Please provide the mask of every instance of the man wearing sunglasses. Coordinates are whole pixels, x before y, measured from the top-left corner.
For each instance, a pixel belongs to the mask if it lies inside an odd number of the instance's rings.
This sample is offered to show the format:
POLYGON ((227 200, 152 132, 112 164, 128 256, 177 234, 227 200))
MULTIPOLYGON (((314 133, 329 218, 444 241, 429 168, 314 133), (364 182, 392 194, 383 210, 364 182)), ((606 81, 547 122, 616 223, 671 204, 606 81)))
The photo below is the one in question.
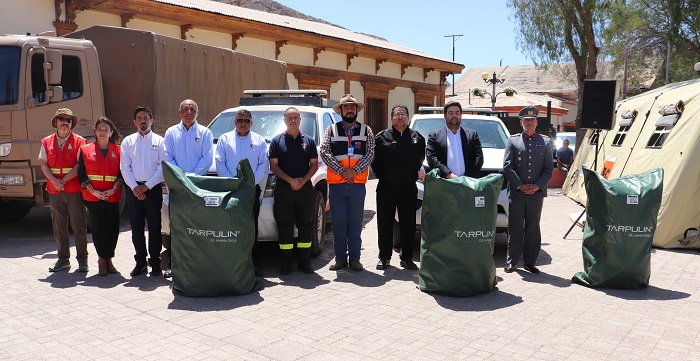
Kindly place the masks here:
POLYGON ((251 112, 245 109, 239 109, 235 116, 235 129, 220 136, 218 140, 215 155, 215 161, 217 172, 220 177, 236 177, 238 164, 243 159, 248 159, 255 175, 256 191, 253 213, 255 228, 255 241, 252 254, 256 276, 262 276, 262 270, 260 262, 260 249, 257 241, 258 231, 258 218, 260 210, 260 196, 269 172, 269 166, 267 156, 267 144, 264 138, 251 130, 253 122, 251 112))
POLYGON ((58 260, 49 269, 50 273, 70 268, 70 241, 68 229, 69 223, 73 233, 75 242, 79 272, 89 272, 88 263, 86 209, 82 202, 81 188, 77 179, 77 156, 81 146, 86 145, 86 139, 72 132, 77 124, 77 118, 70 109, 62 108, 57 111, 52 119, 52 125, 57 131, 43 139, 38 159, 41 165, 41 169, 46 178, 46 189, 49 194, 50 210, 54 235, 58 250, 58 260))

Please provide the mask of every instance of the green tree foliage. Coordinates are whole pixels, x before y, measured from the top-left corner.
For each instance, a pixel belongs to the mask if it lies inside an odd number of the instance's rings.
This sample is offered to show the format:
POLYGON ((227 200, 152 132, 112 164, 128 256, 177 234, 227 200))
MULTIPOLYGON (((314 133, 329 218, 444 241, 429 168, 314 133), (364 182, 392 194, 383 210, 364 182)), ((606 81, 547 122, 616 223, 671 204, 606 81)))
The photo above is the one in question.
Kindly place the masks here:
MULTIPOLYGON (((509 0, 508 5, 513 11, 513 16, 515 20, 518 47, 528 55, 535 63, 548 64, 554 64, 574 61, 578 90, 578 94, 582 94, 584 79, 595 79, 598 72, 597 65, 600 48, 600 38, 609 20, 609 9, 611 0, 509 0)), ((579 127, 581 102, 576 121, 577 131, 579 127)))
POLYGON ((665 84, 667 50, 670 44, 669 82, 682 81, 698 77, 692 66, 700 60, 700 0, 616 0, 611 6, 609 27, 604 35, 608 53, 619 69, 627 63, 633 86, 635 70, 649 65, 651 60, 657 60, 659 67, 654 86, 665 84))

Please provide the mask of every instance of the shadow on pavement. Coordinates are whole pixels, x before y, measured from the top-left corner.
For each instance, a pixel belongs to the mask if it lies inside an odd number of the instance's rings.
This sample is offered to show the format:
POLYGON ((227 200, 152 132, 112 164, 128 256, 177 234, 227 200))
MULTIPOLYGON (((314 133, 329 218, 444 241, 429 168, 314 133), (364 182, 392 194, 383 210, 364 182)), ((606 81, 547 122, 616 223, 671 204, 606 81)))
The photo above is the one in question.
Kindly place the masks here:
POLYGON ((431 294, 434 298, 437 304, 444 308, 454 311, 465 311, 469 312, 490 311, 510 307, 523 302, 522 297, 513 295, 508 293, 502 292, 496 287, 491 292, 471 297, 466 297, 462 298, 431 294))
POLYGON ((249 306, 261 303, 264 300, 258 291, 247 295, 227 296, 204 298, 192 298, 174 294, 174 300, 168 305, 168 309, 184 310, 189 311, 223 311, 236 309, 242 307, 249 306))
POLYGON ((590 288, 591 289, 602 292, 610 296, 626 300, 657 300, 661 301, 676 300, 688 298, 691 294, 656 287, 651 285, 646 288, 634 290, 618 289, 590 288))
POLYGON ((84 283, 84 281, 91 275, 88 273, 77 272, 77 266, 74 266, 72 269, 55 272, 48 273, 47 277, 43 279, 38 279, 38 281, 48 283, 54 288, 64 289, 78 286, 84 283))
POLYGON ((135 288, 141 291, 151 292, 163 287, 170 287, 171 282, 161 276, 152 276, 143 274, 138 276, 132 277, 128 279, 124 286, 125 287, 135 288))
POLYGON ((289 286, 296 287, 304 289, 313 289, 320 286, 330 283, 330 281, 326 279, 315 273, 313 274, 305 274, 295 269, 292 274, 284 276, 280 276, 280 282, 273 282, 265 279, 265 287, 268 287, 268 283, 271 286, 275 285, 284 286, 289 286))

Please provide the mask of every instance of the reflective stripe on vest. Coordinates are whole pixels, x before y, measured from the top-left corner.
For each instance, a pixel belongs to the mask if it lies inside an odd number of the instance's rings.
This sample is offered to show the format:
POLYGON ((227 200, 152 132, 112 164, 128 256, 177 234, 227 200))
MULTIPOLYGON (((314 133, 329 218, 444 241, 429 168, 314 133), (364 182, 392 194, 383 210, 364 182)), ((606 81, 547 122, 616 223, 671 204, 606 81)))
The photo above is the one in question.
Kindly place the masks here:
MULTIPOLYGON (((77 163, 77 155, 81 147, 86 142, 84 138, 73 133, 68 136, 63 147, 59 147, 58 138, 55 133, 44 138, 41 142, 46 154, 46 161, 51 173, 55 178, 62 179, 74 168, 77 163)), ((68 194, 81 193, 81 188, 76 176, 66 181, 63 186, 63 191, 68 194)), ((57 190, 51 181, 46 181, 46 191, 50 194, 57 194, 61 192, 57 190)))
MULTIPOLYGON (((348 138, 348 134, 342 135, 339 130, 343 123, 337 123, 332 126, 331 147, 331 152, 337 161, 346 168, 353 168, 365 154, 367 146, 367 126, 361 123, 359 128, 353 128, 352 136, 348 138), (355 141, 355 152, 352 157, 347 154, 348 147, 355 141), (358 134, 355 136, 354 129, 359 129, 358 134)), ((329 184, 343 184, 347 183, 343 177, 335 172, 329 167, 327 169, 327 180, 329 184)), ((362 184, 366 183, 369 171, 367 168, 363 172, 356 174, 353 179, 353 183, 362 184)))
POLYGON ((73 168, 50 168, 52 174, 60 175, 62 174, 64 175, 69 173, 73 168))
MULTIPOLYGON (((120 160, 119 147, 113 143, 109 143, 107 157, 104 157, 96 143, 91 143, 81 148, 82 156, 85 167, 86 173, 94 189, 100 191, 105 191, 113 188, 119 174, 120 160)), ((120 187, 106 201, 110 203, 119 203, 122 195, 122 188, 120 187)), ((83 199, 87 201, 101 201, 86 189, 83 189, 83 199)))

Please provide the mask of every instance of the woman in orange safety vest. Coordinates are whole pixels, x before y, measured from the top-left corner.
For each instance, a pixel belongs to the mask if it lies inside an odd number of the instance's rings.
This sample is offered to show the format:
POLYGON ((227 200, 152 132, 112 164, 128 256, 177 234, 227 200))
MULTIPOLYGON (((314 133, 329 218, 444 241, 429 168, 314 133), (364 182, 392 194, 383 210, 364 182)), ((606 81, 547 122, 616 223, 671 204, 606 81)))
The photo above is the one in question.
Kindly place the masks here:
POLYGON ((112 262, 115 252, 119 231, 119 203, 122 197, 120 165, 120 150, 117 143, 121 136, 112 121, 105 117, 101 117, 95 122, 94 129, 96 141, 82 147, 78 159, 78 180, 82 187, 83 202, 89 210, 89 218, 91 223, 93 243, 99 258, 98 265, 98 272, 101 276, 105 276, 109 273, 118 273, 112 262))

